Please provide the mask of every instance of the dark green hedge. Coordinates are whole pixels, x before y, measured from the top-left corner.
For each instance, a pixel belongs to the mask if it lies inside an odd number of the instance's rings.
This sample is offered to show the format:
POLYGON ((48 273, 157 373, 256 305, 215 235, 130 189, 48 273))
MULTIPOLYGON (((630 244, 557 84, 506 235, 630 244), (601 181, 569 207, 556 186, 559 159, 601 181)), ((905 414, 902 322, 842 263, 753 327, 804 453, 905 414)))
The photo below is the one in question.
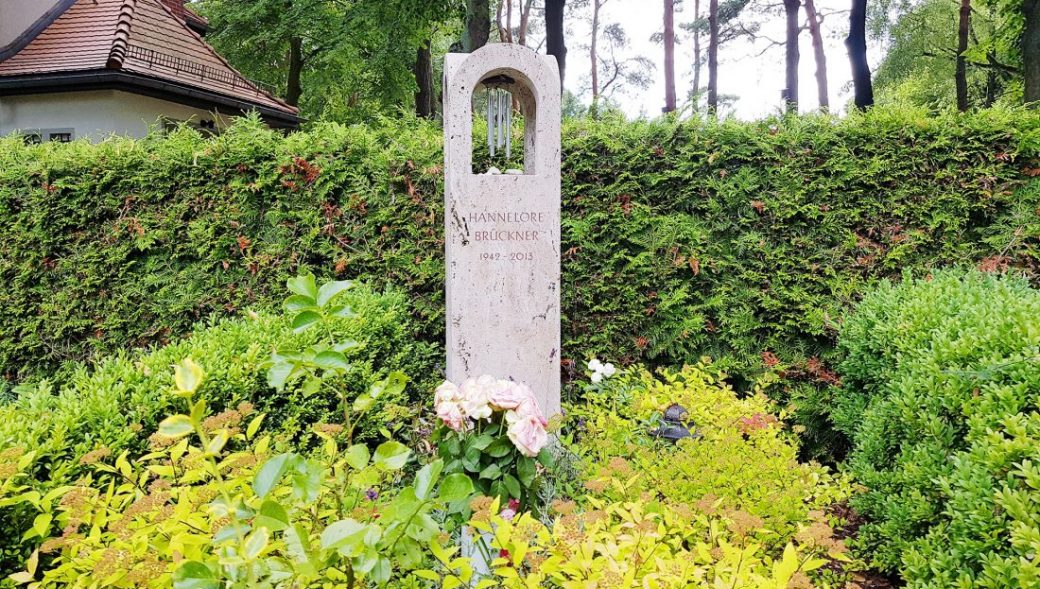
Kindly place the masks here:
MULTIPOLYGON (((680 363, 707 354, 732 358, 733 366, 759 369, 764 351, 776 354, 792 374, 827 381, 830 371, 807 361, 832 349, 836 319, 870 281, 909 269, 954 263, 1017 266, 1034 273, 1040 263, 1040 183, 1026 175, 1040 166, 1040 114, 994 111, 976 115, 930 118, 914 113, 877 111, 843 120, 815 117, 757 122, 571 122, 564 126, 563 195, 564 359, 582 360, 595 353, 622 362, 680 363)), ((26 146, 14 138, 0 141, 0 370, 7 380, 54 373, 62 364, 114 349, 166 341, 185 333, 198 319, 280 299, 285 278, 306 266, 320 276, 364 276, 369 282, 395 284, 414 295, 414 337, 436 342, 442 338, 442 161, 439 128, 430 124, 391 121, 372 128, 328 126, 283 138, 248 120, 217 139, 204 139, 184 130, 166 138, 26 146)))

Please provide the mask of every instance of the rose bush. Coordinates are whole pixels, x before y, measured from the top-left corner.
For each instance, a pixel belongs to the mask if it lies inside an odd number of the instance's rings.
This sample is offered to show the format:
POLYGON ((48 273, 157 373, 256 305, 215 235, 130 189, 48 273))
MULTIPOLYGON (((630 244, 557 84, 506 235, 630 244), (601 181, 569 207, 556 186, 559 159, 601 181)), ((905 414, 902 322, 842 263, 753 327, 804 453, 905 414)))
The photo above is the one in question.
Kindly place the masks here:
POLYGON ((517 500, 522 507, 529 509, 531 493, 537 482, 536 458, 544 467, 551 463, 551 455, 545 450, 549 440, 547 428, 549 424, 539 407, 533 391, 523 383, 483 375, 465 380, 460 385, 446 380, 436 389, 434 397, 435 413, 442 423, 433 436, 440 455, 446 462, 446 473, 466 472, 473 478, 475 486, 485 495, 517 500))

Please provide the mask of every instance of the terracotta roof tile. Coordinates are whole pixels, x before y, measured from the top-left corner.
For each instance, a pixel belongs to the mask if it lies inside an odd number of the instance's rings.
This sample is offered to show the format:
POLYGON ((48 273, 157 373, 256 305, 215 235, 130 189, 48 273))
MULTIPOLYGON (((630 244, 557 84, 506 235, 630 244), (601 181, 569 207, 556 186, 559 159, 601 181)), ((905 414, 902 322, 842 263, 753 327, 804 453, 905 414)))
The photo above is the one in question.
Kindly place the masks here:
POLYGON ((294 115, 299 111, 249 81, 233 68, 161 0, 78 0, 18 53, 0 63, 0 77, 99 70, 127 72, 198 88, 294 115))

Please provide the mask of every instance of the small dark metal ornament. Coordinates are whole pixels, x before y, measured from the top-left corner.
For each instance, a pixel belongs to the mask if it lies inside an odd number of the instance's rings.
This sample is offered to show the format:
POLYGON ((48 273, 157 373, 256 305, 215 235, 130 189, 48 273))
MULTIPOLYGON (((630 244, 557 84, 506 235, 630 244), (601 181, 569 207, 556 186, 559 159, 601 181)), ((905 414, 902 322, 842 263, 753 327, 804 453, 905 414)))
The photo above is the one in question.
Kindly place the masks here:
POLYGON ((696 430, 690 431, 693 424, 688 418, 688 411, 683 407, 677 404, 673 403, 665 410, 661 425, 650 432, 653 436, 662 438, 676 443, 678 440, 686 438, 700 438, 701 434, 697 433, 696 430))

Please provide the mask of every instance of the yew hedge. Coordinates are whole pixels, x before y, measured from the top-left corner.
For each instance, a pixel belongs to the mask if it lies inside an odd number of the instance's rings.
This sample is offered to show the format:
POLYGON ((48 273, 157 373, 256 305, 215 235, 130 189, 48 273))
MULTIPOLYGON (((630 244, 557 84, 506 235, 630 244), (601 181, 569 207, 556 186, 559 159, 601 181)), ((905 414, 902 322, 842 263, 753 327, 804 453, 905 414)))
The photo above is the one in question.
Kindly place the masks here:
MULTIPOLYGON (((817 116, 751 122, 677 122, 568 121, 563 128, 563 298, 564 368, 573 371, 593 354, 627 363, 680 364, 711 354, 741 373, 780 363, 786 375, 826 383, 836 378, 827 365, 839 316, 871 282, 910 269, 955 264, 1018 267, 1033 275, 1040 261, 1040 116, 1036 112, 1002 111, 932 118, 916 112, 879 110, 842 119, 817 116)), ((0 139, 0 382, 60 374, 62 365, 122 348, 167 342, 189 332, 196 321, 278 301, 286 278, 305 268, 322 277, 364 277, 369 283, 398 285, 413 295, 414 320, 407 326, 415 338, 438 344, 443 338, 442 152, 439 126, 415 121, 386 121, 366 128, 323 125, 284 138, 247 119, 217 138, 204 138, 187 130, 149 139, 27 146, 16 138, 0 139)))

